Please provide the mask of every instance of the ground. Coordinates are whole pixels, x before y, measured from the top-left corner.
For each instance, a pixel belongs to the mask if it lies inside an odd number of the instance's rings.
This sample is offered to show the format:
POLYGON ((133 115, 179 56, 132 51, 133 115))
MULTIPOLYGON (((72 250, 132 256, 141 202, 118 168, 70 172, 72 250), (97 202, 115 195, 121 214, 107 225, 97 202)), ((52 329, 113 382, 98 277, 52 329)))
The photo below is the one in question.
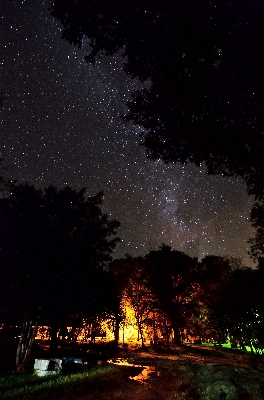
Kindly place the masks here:
POLYGON ((58 386, 43 390, 39 385, 37 390, 22 394, 12 395, 7 393, 3 398, 25 400, 38 400, 42 399, 57 400, 153 400, 171 400, 175 399, 184 400, 259 400, 264 399, 264 364, 261 357, 252 355, 235 350, 201 346, 188 345, 180 347, 174 347, 172 351, 168 353, 164 348, 160 348, 155 351, 150 348, 143 352, 138 349, 134 350, 120 350, 112 360, 118 364, 108 364, 102 352, 97 353, 104 359, 101 365, 95 367, 95 372, 92 378, 89 370, 82 376, 76 375, 69 385, 65 379, 58 386), (121 362, 126 359, 126 363, 121 362))
MULTIPOLYGON (((221 399, 232 400, 257 400, 264 399, 264 367, 261 358, 233 350, 229 350, 217 348, 197 346, 186 346, 176 348, 169 354, 160 354, 152 351, 146 352, 138 352, 129 354, 129 361, 137 365, 152 366, 153 371, 145 381, 141 374, 136 378, 141 380, 134 381, 130 379, 122 388, 118 387, 109 388, 104 398, 121 400, 125 399, 142 400, 150 399, 169 400, 176 399, 183 400, 187 399, 214 400, 221 399)), ((98 399, 102 397, 82 397, 79 399, 98 399)), ((138 374, 138 371, 130 374, 138 374)), ((121 366, 119 368, 126 368, 121 366)))

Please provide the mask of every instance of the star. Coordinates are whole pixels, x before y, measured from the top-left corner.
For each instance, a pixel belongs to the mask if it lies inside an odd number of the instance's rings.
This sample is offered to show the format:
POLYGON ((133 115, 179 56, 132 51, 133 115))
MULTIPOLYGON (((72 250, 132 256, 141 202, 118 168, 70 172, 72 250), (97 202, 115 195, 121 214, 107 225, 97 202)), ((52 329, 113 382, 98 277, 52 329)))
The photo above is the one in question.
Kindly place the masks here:
POLYGON ((1 92, 7 97, 0 112, 1 175, 42 188, 51 184, 60 188, 66 185, 79 189, 85 186, 91 197, 103 189, 105 195, 103 209, 112 218, 117 218, 121 223, 118 233, 121 238, 113 257, 121 257, 128 253, 132 255, 144 255, 150 249, 157 248, 163 243, 194 256, 201 258, 207 254, 226 255, 242 258, 248 266, 253 264, 247 255, 249 247, 247 240, 255 234, 248 216, 255 200, 247 195, 245 183, 241 179, 207 175, 204 166, 165 164, 159 160, 154 162, 147 159, 141 143, 142 128, 122 119, 122 115, 127 111, 126 103, 131 97, 131 92, 149 86, 151 82, 141 82, 126 75, 122 68, 124 61, 120 54, 95 60, 95 65, 85 63, 84 56, 90 53, 88 42, 84 41, 81 51, 61 39, 61 25, 49 15, 49 1, 26 0, 22 1, 10 0, 1 10, 2 19, 0 45, 1 92))

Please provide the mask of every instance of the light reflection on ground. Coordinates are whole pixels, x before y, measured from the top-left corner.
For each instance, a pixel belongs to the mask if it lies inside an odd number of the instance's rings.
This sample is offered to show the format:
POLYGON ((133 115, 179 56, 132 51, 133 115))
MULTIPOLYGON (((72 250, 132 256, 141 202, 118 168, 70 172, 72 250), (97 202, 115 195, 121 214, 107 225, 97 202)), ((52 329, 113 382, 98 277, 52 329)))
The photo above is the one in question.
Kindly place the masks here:
POLYGON ((108 360, 108 363, 116 365, 135 367, 139 368, 143 368, 141 372, 138 375, 134 376, 129 376, 129 379, 135 380, 141 383, 146 383, 146 382, 150 377, 153 373, 156 376, 160 376, 160 371, 157 371, 157 369, 155 365, 148 365, 148 366, 140 364, 134 364, 132 360, 120 358, 114 358, 116 359, 108 360))

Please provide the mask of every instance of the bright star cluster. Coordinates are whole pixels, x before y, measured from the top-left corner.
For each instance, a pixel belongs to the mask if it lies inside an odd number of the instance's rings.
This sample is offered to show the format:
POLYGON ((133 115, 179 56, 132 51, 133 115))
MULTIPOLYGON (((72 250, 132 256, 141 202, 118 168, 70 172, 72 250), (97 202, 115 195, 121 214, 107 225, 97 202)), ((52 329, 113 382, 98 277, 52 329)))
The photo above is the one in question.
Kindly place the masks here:
POLYGON ((229 255, 243 258, 248 266, 251 262, 247 256, 248 247, 247 240, 255 234, 249 222, 250 210, 255 200, 247 195, 245 185, 241 179, 207 175, 203 166, 164 164, 160 161, 152 162, 145 157, 144 148, 140 145, 142 129, 124 121, 121 116, 126 112, 126 103, 130 98, 130 92, 149 85, 150 82, 143 83, 129 77, 122 70, 123 61, 120 55, 98 59, 94 65, 87 64, 83 59, 89 52, 88 40, 84 42, 81 51, 61 39, 61 26, 49 14, 50 1, 34 0, 10 0, 0 3, 1 18, 0 37, 0 89, 6 98, 0 112, 0 126, 1 174, 9 178, 43 187, 52 184, 59 187, 69 185, 73 188, 87 187, 87 193, 92 196, 103 189, 105 195, 104 210, 112 218, 116 218, 122 223, 118 233, 121 239, 115 251, 114 257, 145 254, 149 249, 157 248, 164 243, 193 256, 202 257, 206 254, 229 255))

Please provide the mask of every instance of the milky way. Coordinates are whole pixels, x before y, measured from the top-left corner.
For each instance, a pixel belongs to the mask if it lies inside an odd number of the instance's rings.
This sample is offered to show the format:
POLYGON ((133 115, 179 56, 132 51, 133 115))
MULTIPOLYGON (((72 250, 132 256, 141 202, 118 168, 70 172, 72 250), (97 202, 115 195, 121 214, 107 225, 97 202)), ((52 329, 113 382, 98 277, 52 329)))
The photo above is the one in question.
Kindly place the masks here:
POLYGON ((51 184, 61 188, 66 185, 79 189, 85 186, 91 196, 103 190, 105 195, 103 209, 112 218, 117 218, 121 223, 118 233, 121 240, 115 251, 114 257, 145 254, 149 249, 156 249, 164 243, 193 256, 202 257, 206 254, 240 256, 249 266, 251 262, 246 255, 248 248, 247 240, 255 234, 249 222, 250 210, 255 200, 248 196, 244 182, 240 179, 206 175, 204 167, 184 166, 151 161, 146 158, 144 149, 140 144, 142 129, 124 121, 121 115, 126 112, 126 104, 132 91, 151 84, 131 79, 122 70, 123 58, 119 55, 98 59, 94 65, 86 64, 83 56, 89 54, 88 40, 84 42, 81 50, 61 40, 61 25, 51 17, 48 10, 51 2, 36 0, 11 0, 0 2, 1 20, 0 36, 1 74, 0 90, 4 93, 6 99, 0 111, 0 123, 1 175, 42 188, 51 184))

